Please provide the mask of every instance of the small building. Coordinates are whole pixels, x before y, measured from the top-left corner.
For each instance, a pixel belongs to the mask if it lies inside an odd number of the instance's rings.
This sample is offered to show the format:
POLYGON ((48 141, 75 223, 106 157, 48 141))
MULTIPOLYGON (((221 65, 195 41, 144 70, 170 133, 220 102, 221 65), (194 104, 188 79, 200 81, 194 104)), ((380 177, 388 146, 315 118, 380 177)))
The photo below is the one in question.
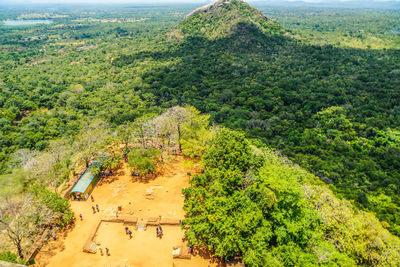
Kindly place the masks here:
POLYGON ((90 165, 84 173, 71 191, 70 196, 74 199, 78 200, 79 199, 88 199, 89 196, 92 191, 99 180, 102 169, 102 164, 106 158, 106 154, 100 153, 97 158, 92 161, 90 165))

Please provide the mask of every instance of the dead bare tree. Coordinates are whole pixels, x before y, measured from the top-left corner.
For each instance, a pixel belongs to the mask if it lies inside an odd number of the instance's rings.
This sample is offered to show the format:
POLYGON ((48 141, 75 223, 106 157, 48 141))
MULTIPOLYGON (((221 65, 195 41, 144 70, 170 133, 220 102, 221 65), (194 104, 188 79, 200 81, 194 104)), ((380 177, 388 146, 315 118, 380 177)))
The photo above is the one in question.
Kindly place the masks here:
POLYGON ((147 115, 137 118, 133 123, 133 135, 139 143, 141 143, 144 149, 150 140, 154 143, 155 129, 154 120, 154 116, 150 114, 151 115, 147 115))
POLYGON ((10 167, 15 168, 23 168, 25 164, 27 164, 32 158, 36 157, 39 153, 39 152, 35 150, 23 149, 19 149, 13 154, 11 159, 10 162, 10 167))
POLYGON ((1 202, 0 211, 0 228, 1 232, 6 238, 15 248, 19 257, 23 259, 27 251, 31 248, 34 243, 34 238, 44 231, 45 227, 49 225, 55 218, 55 213, 45 206, 38 203, 32 195, 27 194, 21 197, 8 198, 1 202))
POLYGON ((192 114, 191 110, 180 106, 176 106, 167 110, 159 116, 155 118, 155 124, 156 130, 158 137, 162 140, 166 140, 169 146, 172 143, 177 143, 179 151, 181 151, 181 146, 182 130, 181 128, 183 123, 188 121, 192 114))
POLYGON ((47 148, 46 152, 50 153, 56 162, 59 162, 70 155, 72 151, 72 148, 69 142, 69 140, 65 139, 57 139, 55 140, 54 140, 50 143, 48 148, 47 148))

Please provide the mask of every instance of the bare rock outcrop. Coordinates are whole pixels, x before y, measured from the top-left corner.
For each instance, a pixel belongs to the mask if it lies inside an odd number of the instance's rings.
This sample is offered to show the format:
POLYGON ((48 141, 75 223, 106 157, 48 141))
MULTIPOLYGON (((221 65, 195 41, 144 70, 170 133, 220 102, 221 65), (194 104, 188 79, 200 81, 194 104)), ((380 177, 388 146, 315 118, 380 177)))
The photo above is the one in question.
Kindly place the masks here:
MULTIPOLYGON (((196 9, 184 17, 186 19, 190 17, 197 13, 206 12, 207 12, 218 9, 220 7, 226 4, 229 4, 233 1, 231 0, 218 0, 214 2, 201 7, 196 9)), ((235 0, 239 2, 245 2, 242 0, 235 0)))

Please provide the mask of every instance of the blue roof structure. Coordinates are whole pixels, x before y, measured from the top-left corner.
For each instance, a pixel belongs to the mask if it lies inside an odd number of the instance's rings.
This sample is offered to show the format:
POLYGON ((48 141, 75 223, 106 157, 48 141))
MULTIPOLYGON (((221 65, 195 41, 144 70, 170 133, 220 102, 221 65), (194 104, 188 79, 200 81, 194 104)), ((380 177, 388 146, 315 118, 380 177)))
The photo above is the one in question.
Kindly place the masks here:
POLYGON ((82 193, 84 193, 95 177, 95 176, 90 170, 91 166, 90 166, 81 177, 72 190, 71 193, 77 192, 82 193))
POLYGON ((93 167, 101 167, 102 162, 105 160, 106 156, 105 154, 101 153, 98 156, 98 158, 94 159, 90 165, 81 177, 72 190, 71 193, 77 193, 75 192, 84 193, 91 183, 96 177, 91 171, 92 166, 93 167))

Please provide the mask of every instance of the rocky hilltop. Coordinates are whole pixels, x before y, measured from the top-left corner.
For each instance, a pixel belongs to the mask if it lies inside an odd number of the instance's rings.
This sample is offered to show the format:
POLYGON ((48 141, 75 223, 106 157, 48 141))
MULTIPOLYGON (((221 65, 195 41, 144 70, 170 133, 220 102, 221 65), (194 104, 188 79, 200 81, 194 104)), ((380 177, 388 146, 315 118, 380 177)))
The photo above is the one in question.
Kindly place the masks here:
MULTIPOLYGON (((187 15, 185 18, 186 19, 197 13, 208 12, 214 12, 220 8, 224 5, 226 5, 231 4, 233 0, 218 0, 214 2, 201 7, 196 9, 187 15)), ((244 3, 244 1, 242 0, 237 0, 237 2, 240 2, 244 3)))
POLYGON ((219 0, 199 8, 193 11, 186 16, 184 21, 180 25, 181 32, 184 36, 193 35, 201 35, 211 39, 217 39, 222 37, 226 37, 231 34, 248 29, 256 29, 265 34, 273 34, 282 32, 282 27, 277 23, 269 19, 258 10, 252 7, 242 0, 219 0))

